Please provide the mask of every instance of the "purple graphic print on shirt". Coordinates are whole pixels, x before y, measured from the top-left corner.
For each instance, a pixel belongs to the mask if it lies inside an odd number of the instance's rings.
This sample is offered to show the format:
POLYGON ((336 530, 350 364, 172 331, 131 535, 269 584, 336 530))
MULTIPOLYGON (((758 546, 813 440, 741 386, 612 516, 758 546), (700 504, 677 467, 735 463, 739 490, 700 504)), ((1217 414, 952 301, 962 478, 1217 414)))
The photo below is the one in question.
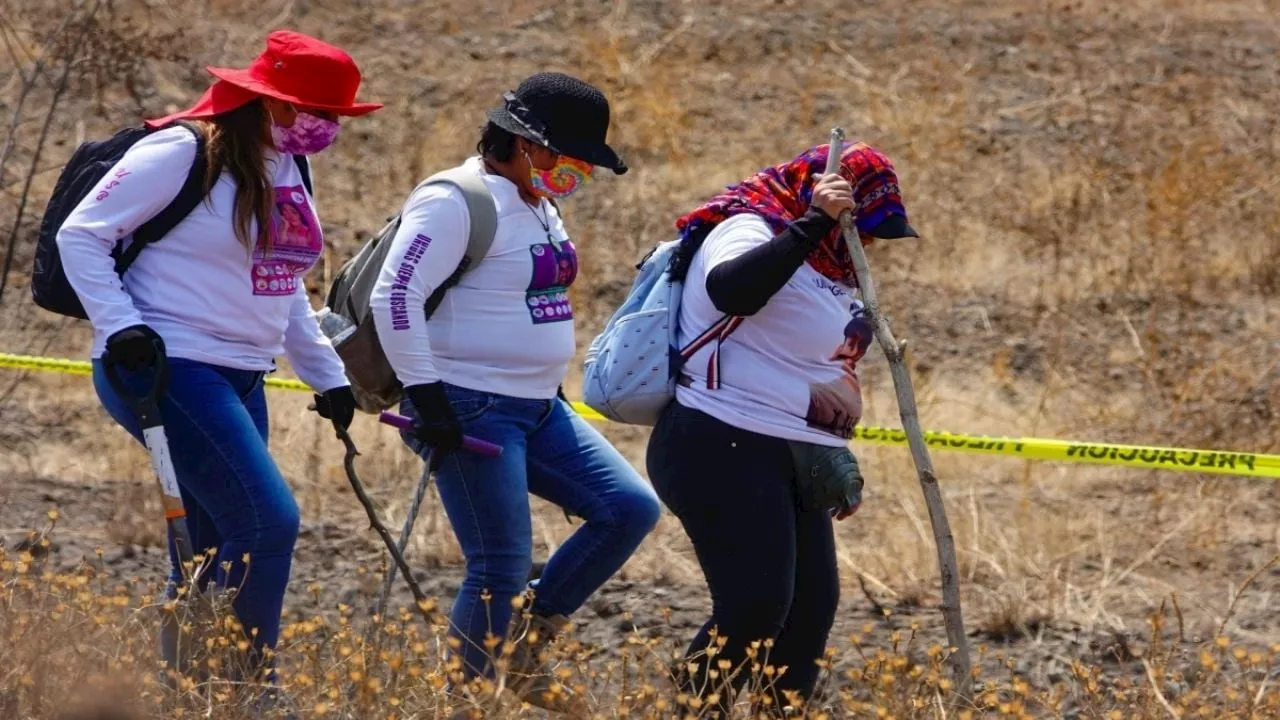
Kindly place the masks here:
POLYGON ((566 240, 561 243, 559 248, 550 243, 535 244, 530 247, 533 264, 532 276, 526 296, 526 302, 533 324, 567 321, 573 319, 573 312, 568 293, 568 289, 576 277, 578 266, 576 251, 572 243, 566 240))
POLYGON ((323 250, 323 234, 318 221, 311 209, 302 186, 275 187, 275 219, 270 248, 256 247, 253 254, 252 273, 253 294, 257 296, 287 296, 295 293, 299 285, 299 278, 307 273, 315 264, 323 250))
POLYGON ((393 330, 398 331, 408 331, 411 327, 409 309, 407 298, 407 291, 410 283, 426 250, 432 242, 430 238, 422 234, 418 234, 414 238, 410 246, 397 270, 395 280, 390 293, 389 304, 393 330))

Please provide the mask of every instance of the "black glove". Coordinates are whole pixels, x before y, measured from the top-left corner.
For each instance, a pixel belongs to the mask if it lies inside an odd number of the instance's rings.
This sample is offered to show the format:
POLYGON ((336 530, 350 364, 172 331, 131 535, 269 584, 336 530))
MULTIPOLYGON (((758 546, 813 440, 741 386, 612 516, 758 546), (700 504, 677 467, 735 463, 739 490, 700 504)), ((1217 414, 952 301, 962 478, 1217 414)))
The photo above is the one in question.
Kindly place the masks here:
POLYGON ((438 463, 440 459, 456 451, 461 447, 463 435, 461 426, 445 393, 443 382, 438 381, 433 383, 405 387, 405 393, 416 410, 419 417, 412 432, 421 441, 432 448, 433 464, 438 463))
POLYGON ((164 344, 159 335, 146 325, 135 325, 117 332, 110 336, 106 342, 104 361, 122 366, 132 373, 143 369, 156 367, 164 354, 164 344))
POLYGON ((331 421, 335 429, 343 431, 349 429, 354 417, 356 406, 356 400, 351 387, 347 385, 336 388, 314 396, 314 409, 322 417, 331 421))

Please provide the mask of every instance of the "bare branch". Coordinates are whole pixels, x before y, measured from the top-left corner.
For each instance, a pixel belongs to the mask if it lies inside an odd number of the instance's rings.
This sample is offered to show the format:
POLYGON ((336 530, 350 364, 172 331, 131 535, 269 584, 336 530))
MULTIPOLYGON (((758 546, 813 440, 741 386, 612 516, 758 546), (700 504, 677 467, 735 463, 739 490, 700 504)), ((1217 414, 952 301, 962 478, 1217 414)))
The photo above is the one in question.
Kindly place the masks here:
MULTIPOLYGON (((398 543, 398 548, 402 556, 406 548, 422 502, 431 480, 431 456, 425 459, 425 465, 411 501, 398 543)), ((379 617, 383 616, 398 566, 394 563, 388 570, 384 580, 374 612, 379 617)))
MULTIPOLYGON (((12 15, 10 11, 0 12, 0 35, 3 39, 7 51, 14 63, 14 68, 25 82, 29 78, 21 69, 23 63, 38 60, 23 48, 13 44, 13 38, 19 38, 20 34, 9 20, 12 15)), ((68 15, 55 33, 60 32, 62 28, 73 16, 68 15)), ((34 78, 34 73, 29 77, 34 78)))
MULTIPOLYGON (((38 59, 30 75, 23 73, 15 54, 15 69, 21 79, 21 89, 6 134, 4 147, 0 152, 0 178, 4 178, 4 168, 15 145, 17 130, 21 123, 22 111, 29 94, 34 87, 46 61, 44 57, 38 59)), ((73 16, 69 14, 56 29, 52 38, 63 32, 73 16)), ((16 53, 9 44, 9 33, 0 33, 4 35, 6 47, 10 48, 11 55, 16 53)), ((68 64, 68 71, 70 67, 70 58, 68 64)), ((7 22, 3 24, 9 27, 7 22)))
POLYGON ((1160 688, 1159 683, 1151 666, 1147 659, 1142 658, 1141 662, 1144 668, 1154 696, 1169 716, 1175 720, 1180 720, 1181 716, 1175 708, 1171 705, 1162 692, 1160 688))
POLYGON ((423 592, 413 575, 399 548, 386 527, 382 522, 355 469, 354 462, 359 453, 347 430, 339 429, 338 434, 346 449, 344 460, 344 469, 358 500, 365 510, 371 526, 383 541, 414 596, 418 610, 427 621, 432 622, 428 613, 429 599, 423 592))
POLYGON ((1227 625, 1234 614, 1237 603, 1251 584, 1255 581, 1258 576, 1280 562, 1280 554, 1274 556, 1264 565, 1248 576, 1233 596, 1226 613, 1218 629, 1217 636, 1219 637, 1223 636, 1227 625))
MULTIPOLYGON (((73 70, 77 65, 77 50, 73 50, 71 56, 67 59, 50 103, 50 107, 45 117, 25 181, 19 203, 8 238, 4 263, 0 271, 0 304, 1 304, 16 250, 17 239, 30 191, 49 132, 57 112, 58 105, 67 88, 73 70)), ((103 1, 96 0, 84 17, 80 34, 72 48, 80 48, 92 28, 92 21, 103 1)))

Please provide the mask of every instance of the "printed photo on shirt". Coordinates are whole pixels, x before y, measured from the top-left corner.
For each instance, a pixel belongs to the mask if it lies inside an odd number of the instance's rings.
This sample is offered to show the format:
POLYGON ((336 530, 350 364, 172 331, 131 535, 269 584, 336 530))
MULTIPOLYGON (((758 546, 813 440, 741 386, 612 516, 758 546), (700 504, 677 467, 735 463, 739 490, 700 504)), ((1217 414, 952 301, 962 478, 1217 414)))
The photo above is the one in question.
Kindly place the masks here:
POLYGON ((847 439, 852 438, 854 428, 860 419, 862 410, 860 384, 856 374, 856 364, 864 355, 871 342, 873 331, 860 306, 855 306, 854 315, 845 327, 843 340, 830 357, 831 361, 840 363, 840 375, 832 380, 824 383, 811 383, 809 387, 809 404, 806 416, 808 426, 847 439))
POLYGON ((275 188, 275 219, 269 248, 255 247, 252 269, 254 294, 262 296, 286 296, 296 292, 300 277, 306 274, 316 263, 323 249, 323 233, 301 185, 275 188))
POLYGON ((571 242, 566 240, 557 246, 551 243, 543 243, 530 246, 532 261, 532 276, 526 295, 526 303, 532 322, 538 324, 566 321, 574 318, 568 290, 576 278, 578 267, 576 250, 571 242))
POLYGON ((309 248, 313 240, 312 230, 299 205, 291 202, 276 204, 281 219, 276 247, 309 248))

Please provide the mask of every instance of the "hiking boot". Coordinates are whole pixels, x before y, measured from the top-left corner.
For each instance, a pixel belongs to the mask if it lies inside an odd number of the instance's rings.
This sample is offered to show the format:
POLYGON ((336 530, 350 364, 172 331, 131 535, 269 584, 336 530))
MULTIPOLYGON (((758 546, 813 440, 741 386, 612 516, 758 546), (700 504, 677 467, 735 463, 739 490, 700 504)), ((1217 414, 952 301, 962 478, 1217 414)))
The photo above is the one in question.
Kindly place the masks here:
POLYGON ((563 615, 545 616, 531 614, 527 627, 522 627, 521 616, 514 617, 515 631, 510 639, 514 646, 506 673, 508 685, 521 700, 539 708, 576 717, 587 717, 589 714, 585 699, 575 693, 553 674, 553 668, 548 666, 550 659, 548 651, 571 621, 563 615))

